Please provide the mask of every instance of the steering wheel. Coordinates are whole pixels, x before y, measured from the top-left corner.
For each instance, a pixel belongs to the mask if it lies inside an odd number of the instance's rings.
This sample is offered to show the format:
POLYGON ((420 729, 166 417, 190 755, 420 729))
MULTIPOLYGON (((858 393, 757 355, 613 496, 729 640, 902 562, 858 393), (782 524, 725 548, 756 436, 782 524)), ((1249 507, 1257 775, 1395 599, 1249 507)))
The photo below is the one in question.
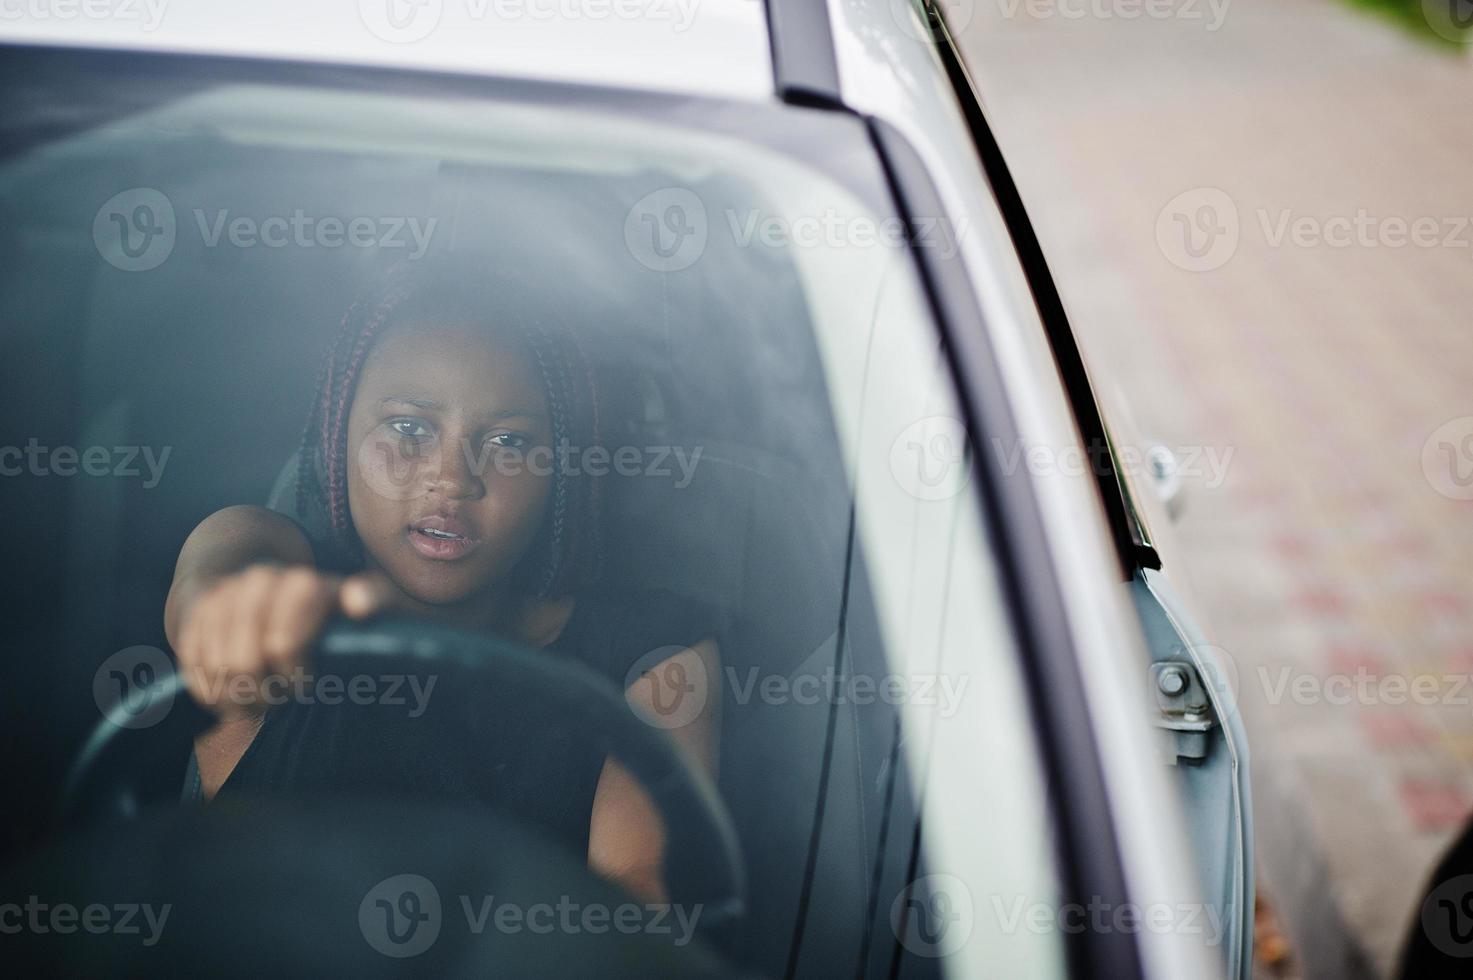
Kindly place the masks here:
MULTIPOLYGON (((493 678, 498 691, 518 700, 548 706, 538 720, 588 739, 617 760, 643 785, 664 818, 667 842, 666 875, 672 900, 702 904, 711 923, 729 920, 743 913, 745 885, 740 850, 732 821, 710 778, 663 731, 638 719, 609 681, 573 661, 536 652, 504 639, 410 619, 385 619, 362 623, 335 620, 322 633, 312 658, 313 665, 325 671, 365 657, 391 665, 453 671, 493 678)), ((128 765, 127 745, 141 733, 196 734, 213 725, 214 718, 188 696, 181 675, 172 671, 124 703, 115 704, 87 739, 70 768, 62 801, 62 820, 67 823, 135 817, 145 794, 138 767, 128 765), (166 715, 162 722, 139 731, 134 720, 137 704, 162 707, 166 715)))

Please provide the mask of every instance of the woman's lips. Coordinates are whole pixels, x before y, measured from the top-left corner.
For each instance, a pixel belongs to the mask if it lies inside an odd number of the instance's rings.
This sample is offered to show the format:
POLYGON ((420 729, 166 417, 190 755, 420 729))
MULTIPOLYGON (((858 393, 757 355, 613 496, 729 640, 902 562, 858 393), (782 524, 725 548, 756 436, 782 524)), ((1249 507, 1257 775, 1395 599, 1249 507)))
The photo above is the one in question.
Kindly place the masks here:
POLYGON ((479 540, 471 536, 469 528, 464 522, 451 515, 436 515, 416 521, 410 525, 407 532, 411 545, 424 557, 434 560, 454 560, 465 556, 479 544, 479 540))

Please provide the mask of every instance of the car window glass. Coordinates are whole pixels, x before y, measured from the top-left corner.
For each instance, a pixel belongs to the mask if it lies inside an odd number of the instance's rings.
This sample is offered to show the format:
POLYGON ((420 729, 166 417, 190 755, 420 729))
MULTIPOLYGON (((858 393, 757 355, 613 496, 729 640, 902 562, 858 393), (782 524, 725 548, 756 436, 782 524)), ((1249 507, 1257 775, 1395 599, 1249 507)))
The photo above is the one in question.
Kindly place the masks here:
MULTIPOLYGON (((572 333, 589 371, 546 374, 586 395, 596 389, 601 446, 575 445, 546 464, 599 480, 603 572, 592 670, 618 689, 635 682, 671 641, 713 637, 722 658, 693 713, 720 713, 720 789, 742 836, 752 888, 746 922, 710 939, 749 967, 782 972, 800 915, 811 915, 807 937, 844 937, 844 956, 904 955, 999 971, 1059 963, 1058 931, 1017 925, 1054 900, 1047 813, 1011 635, 931 316, 860 123, 822 113, 731 112, 729 126, 671 122, 606 106, 415 94, 234 77, 176 82, 140 71, 75 106, 29 78, 0 169, 4 378, 13 413, 0 446, 8 511, 19 516, 3 577, 19 664, 5 714, 19 750, 5 760, 12 783, 36 790, 6 830, 22 851, 42 833, 67 762, 105 705, 170 667, 161 615, 182 541, 198 521, 227 504, 268 504, 309 526, 315 512, 297 511, 304 421, 325 380, 318 365, 349 308, 406 268, 480 269, 505 281, 515 316, 572 333), (936 944, 965 903, 969 938, 936 944), (819 809, 831 824, 811 862, 819 809), (834 169, 795 162, 795 144, 834 169), (856 881, 841 904, 816 900, 856 881), (920 815, 922 851, 909 855, 920 815)), ((179 793, 188 746, 145 765, 159 798, 179 793)), ((424 722, 397 720, 417 736, 470 712, 449 689, 424 722)), ((659 694, 676 714, 651 723, 678 728, 689 677, 659 694)), ((428 766, 452 753, 426 735, 428 766)), ((316 712, 321 690, 294 698, 316 712)), ((535 772, 517 786, 539 794, 535 772)))

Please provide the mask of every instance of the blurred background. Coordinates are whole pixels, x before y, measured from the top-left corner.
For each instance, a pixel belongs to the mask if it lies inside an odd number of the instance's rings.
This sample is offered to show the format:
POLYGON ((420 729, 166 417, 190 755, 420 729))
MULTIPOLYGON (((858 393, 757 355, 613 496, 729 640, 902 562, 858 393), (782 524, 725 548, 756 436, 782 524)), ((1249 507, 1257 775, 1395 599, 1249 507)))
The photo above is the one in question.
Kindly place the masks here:
POLYGON ((1185 509, 1176 528, 1177 548, 1215 641, 1232 657, 1253 753, 1260 891, 1274 915, 1260 926, 1259 972, 1267 976, 1389 976, 1437 859, 1473 808, 1473 637, 1470 632, 1473 527, 1473 187, 1473 38, 1470 0, 1255 0, 948 0, 947 9, 1101 388, 1120 389, 1142 433, 1171 446, 1228 461, 1219 478, 1205 464, 1183 474, 1185 509))

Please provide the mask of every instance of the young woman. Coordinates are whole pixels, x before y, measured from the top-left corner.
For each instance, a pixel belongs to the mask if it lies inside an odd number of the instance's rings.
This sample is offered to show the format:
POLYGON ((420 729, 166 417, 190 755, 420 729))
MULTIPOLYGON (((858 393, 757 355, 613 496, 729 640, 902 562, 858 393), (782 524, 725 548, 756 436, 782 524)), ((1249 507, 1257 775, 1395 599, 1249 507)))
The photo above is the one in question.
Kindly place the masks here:
MULTIPOLYGON (((496 633, 584 662, 624 687, 635 662, 659 647, 678 650, 635 680, 626 695, 636 709, 654 710, 653 674, 716 677, 717 654, 711 622, 669 594, 613 595, 597 587, 598 523, 597 482, 555 451, 560 445, 586 449, 599 441, 598 390, 580 349, 513 281, 402 273, 349 310, 323 370, 301 446, 297 520, 257 506, 231 506, 203 520, 182 547, 165 611, 166 630, 193 696, 218 714, 219 724, 197 739, 185 797, 200 799, 261 792, 379 793, 493 803, 517 811, 587 857, 592 868, 644 897, 662 898, 663 832, 655 809, 642 789, 617 762, 531 721, 538 706, 498 714, 480 738, 431 711, 412 719, 402 706, 287 702, 264 708, 263 685, 299 669, 321 628, 334 614, 360 618, 389 610, 496 633), (524 720, 527 737, 506 742, 524 720)), ((709 710, 671 733, 708 768, 714 764, 718 721, 709 710)))

